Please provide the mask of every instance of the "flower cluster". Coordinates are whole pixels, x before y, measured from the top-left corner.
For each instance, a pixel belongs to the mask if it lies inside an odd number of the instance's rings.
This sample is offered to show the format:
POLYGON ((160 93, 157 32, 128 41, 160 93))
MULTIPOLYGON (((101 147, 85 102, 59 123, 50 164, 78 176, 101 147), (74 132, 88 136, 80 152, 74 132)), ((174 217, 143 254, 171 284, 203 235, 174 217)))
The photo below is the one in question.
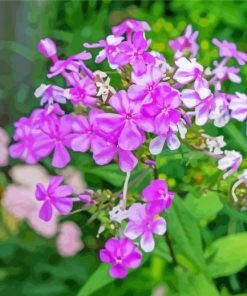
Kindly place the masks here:
MULTIPOLYGON (((34 110, 28 118, 22 117, 15 124, 14 142, 9 149, 11 157, 20 158, 30 164, 34 164, 51 155, 51 163, 54 168, 63 168, 71 162, 71 151, 78 153, 91 152, 96 165, 105 165, 113 161, 117 162, 121 171, 126 173, 126 181, 124 185, 121 205, 111 211, 112 219, 118 222, 127 219, 127 225, 119 239, 111 238, 106 244, 106 248, 100 252, 101 261, 112 264, 110 274, 115 277, 126 277, 127 268, 137 268, 141 260, 141 254, 134 240, 140 237, 140 246, 143 251, 150 252, 154 247, 153 234, 162 235, 166 232, 166 221, 159 215, 170 207, 174 195, 168 189, 165 181, 156 180, 143 191, 143 203, 135 202, 126 210, 128 182, 130 174, 141 161, 153 168, 155 155, 161 154, 165 145, 171 150, 178 149, 182 142, 186 145, 186 134, 193 124, 202 126, 211 121, 216 127, 224 127, 231 118, 241 121, 247 121, 247 95, 238 93, 230 94, 224 92, 224 81, 229 80, 233 83, 241 83, 240 68, 247 60, 247 55, 239 51, 233 43, 213 39, 213 43, 219 48, 219 60, 213 62, 213 67, 205 69, 197 60, 198 47, 197 42, 198 32, 193 32, 190 24, 183 35, 168 43, 174 52, 174 59, 170 64, 161 53, 150 50, 151 40, 146 38, 146 32, 152 30, 145 21, 127 20, 121 24, 112 28, 112 34, 94 44, 84 43, 85 48, 101 48, 94 62, 101 63, 105 60, 112 69, 121 77, 122 85, 118 89, 112 88, 110 76, 100 71, 92 72, 85 63, 93 57, 90 53, 84 50, 63 60, 58 57, 56 45, 51 39, 47 38, 40 41, 38 49, 52 63, 47 76, 50 79, 59 75, 64 78, 64 85, 60 86, 51 83, 47 85, 43 84, 35 91, 35 97, 40 98, 41 107, 34 110), (68 114, 62 109, 64 104, 71 104, 75 111, 68 114), (150 157, 143 160, 138 153, 143 148, 150 157), (229 60, 238 62, 236 67, 229 66, 229 60)), ((63 178, 58 176, 51 178, 48 187, 38 183, 36 190, 36 199, 42 203, 40 218, 46 221, 51 220, 53 211, 66 215, 72 210, 73 200, 92 205, 97 204, 92 198, 93 192, 85 192, 72 198, 72 188, 67 185, 61 185, 63 178)), ((208 137, 208 155, 216 155, 219 160, 218 169, 226 171, 224 178, 236 171, 243 159, 237 151, 221 151, 225 143, 221 138, 215 139, 208 137)))

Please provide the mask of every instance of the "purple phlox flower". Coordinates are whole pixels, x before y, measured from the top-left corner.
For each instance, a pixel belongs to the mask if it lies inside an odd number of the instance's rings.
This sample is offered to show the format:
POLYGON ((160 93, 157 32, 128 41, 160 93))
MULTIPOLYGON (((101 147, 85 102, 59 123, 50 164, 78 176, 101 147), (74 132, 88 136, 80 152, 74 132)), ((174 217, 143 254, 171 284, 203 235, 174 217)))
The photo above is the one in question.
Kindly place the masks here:
POLYGON ((84 66, 84 65, 83 61, 91 59, 91 54, 85 51, 82 52, 71 56, 65 60, 59 60, 55 62, 53 66, 51 66, 50 70, 50 74, 47 75, 48 78, 50 78, 63 73, 65 71, 78 72, 80 71, 82 66, 84 66))
POLYGON ((178 81, 180 84, 184 85, 194 81, 194 88, 200 95, 200 97, 205 98, 210 94, 209 86, 207 81, 203 78, 202 73, 203 75, 203 66, 196 62, 196 59, 193 59, 189 60, 184 57, 183 57, 179 59, 175 62, 175 63, 178 68, 178 69, 174 75, 174 79, 178 81))
POLYGON ((87 48, 103 48, 99 53, 96 58, 96 63, 100 63, 107 58, 110 66, 113 69, 118 67, 118 65, 115 65, 114 62, 114 58, 119 50, 119 46, 123 40, 125 38, 121 37, 116 37, 112 35, 108 36, 107 36, 106 40, 101 40, 97 43, 90 44, 86 43, 82 44, 87 48))
POLYGON ((242 155, 238 152, 233 150, 231 151, 226 150, 225 149, 224 154, 220 160, 219 158, 218 164, 218 168, 221 170, 226 171, 224 175, 223 174, 223 179, 225 179, 236 171, 240 165, 242 161, 242 155))
POLYGON ((180 141, 176 134, 178 131, 178 127, 172 127, 174 128, 169 128, 169 129, 166 134, 160 135, 151 140, 149 147, 149 150, 151 154, 156 155, 160 154, 162 151, 165 144, 166 142, 168 147, 171 150, 175 150, 179 148, 180 146, 180 141))
POLYGON ((128 268, 136 268, 140 265, 142 257, 141 253, 138 251, 137 247, 130 239, 126 238, 117 239, 115 238, 110 238, 105 244, 105 249, 100 250, 99 256, 101 261, 105 263, 111 264, 110 271, 110 275, 115 278, 122 278, 126 277, 128 268))
POLYGON ((118 114, 109 113, 105 113, 98 116, 96 120, 98 124, 99 129, 108 134, 114 133, 118 139, 118 143, 119 147, 126 151, 135 150, 145 141, 145 135, 143 130, 152 130, 153 128, 152 124, 149 119, 145 120, 140 112, 141 104, 130 100, 126 92, 123 90, 110 97, 109 104, 118 114))
POLYGON ((167 133, 172 126, 176 126, 179 121, 181 116, 178 108, 181 102, 180 96, 177 90, 171 88, 169 84, 165 83, 159 90, 159 94, 152 102, 148 104, 144 104, 142 108, 142 113, 147 116, 154 118, 155 133, 161 135, 167 134, 167 133))
POLYGON ((229 107, 231 110, 231 117, 238 120, 239 121, 245 121, 247 118, 247 96, 244 94, 238 92, 237 91, 235 96, 232 96, 231 103, 230 101, 229 107))
POLYGON ((37 163, 39 161, 40 157, 37 152, 34 148, 34 146, 36 139, 41 138, 43 139, 43 135, 39 127, 39 123, 38 118, 40 114, 41 110, 37 109, 38 110, 34 110, 29 118, 22 117, 14 124, 15 130, 15 134, 14 132, 13 139, 18 143, 12 144, 9 148, 9 153, 12 158, 20 158, 24 160, 28 163, 31 164, 37 163))
POLYGON ((127 37, 133 32, 137 32, 142 31, 142 32, 146 31, 150 31, 151 29, 148 23, 144 21, 138 21, 133 19, 129 19, 124 21, 119 25, 112 27, 112 33, 116 36, 121 36, 125 34, 126 32, 127 37))
POLYGON ((107 138, 99 137, 92 143, 93 158, 98 165, 104 165, 109 163, 116 157, 114 156, 118 156, 118 161, 120 169, 124 172, 129 172, 133 170, 137 164, 138 160, 135 156, 131 151, 126 151, 120 148, 116 143, 117 141, 115 137, 112 137, 108 136, 107 138))
POLYGON ((146 64, 153 64, 155 63, 155 59, 150 53, 146 52, 146 51, 150 45, 151 41, 150 40, 146 40, 143 32, 137 32, 133 34, 132 42, 122 42, 119 46, 119 50, 120 50, 116 55, 113 60, 113 63, 119 66, 124 66, 128 64, 130 64, 133 68, 134 73, 137 75, 142 75, 146 70, 146 64))
POLYGON ((76 74, 74 75, 73 76, 73 83, 71 79, 71 85, 72 83, 73 87, 65 90, 64 95, 75 105, 79 103, 81 103, 85 106, 92 106, 96 104, 97 100, 95 96, 96 96, 97 92, 96 86, 93 80, 92 80, 88 77, 83 77, 76 74))
POLYGON ((185 106, 189 108, 195 108, 195 120, 196 124, 200 126, 204 125, 208 121, 210 113, 215 107, 215 101, 214 96, 210 93, 208 97, 204 98, 200 97, 199 92, 198 94, 195 90, 189 89, 184 89, 181 94, 182 100, 185 106))
POLYGON ((40 183, 36 185, 36 190, 35 195, 37 200, 41 201, 43 203, 41 207, 39 212, 39 216, 42 220, 47 221, 51 220, 53 212, 53 207, 62 215, 66 215, 71 212, 73 205, 73 200, 69 197, 73 192, 72 188, 68 185, 60 185, 63 181, 63 176, 54 176, 50 178, 49 184, 46 189, 43 184, 40 183))
POLYGON ((70 156, 66 148, 71 148, 71 140, 73 139, 73 135, 71 133, 71 129, 73 119, 68 114, 60 118, 52 118, 43 122, 40 127, 43 136, 36 138, 34 147, 40 157, 47 157, 54 150, 52 161, 52 165, 57 168, 62 168, 66 166, 70 161, 70 156))
POLYGON ((48 38, 43 38, 45 39, 41 39, 38 44, 38 48, 39 52, 43 54, 46 58, 48 58, 52 59, 53 62, 56 62, 57 60, 57 55, 56 57, 57 52, 56 45, 52 39, 48 38))
POLYGON ((124 234, 132 240, 141 237, 140 243, 141 247, 145 252, 149 252, 153 251, 155 244, 154 238, 153 237, 153 233, 160 235, 164 235, 166 228, 166 223, 164 219, 160 217, 159 218, 155 217, 155 214, 148 211, 146 204, 135 203, 129 208, 128 213, 128 217, 129 221, 125 229, 124 234))
POLYGON ((56 102, 62 104, 66 103, 66 99, 64 96, 64 89, 60 87, 53 85, 49 85, 41 84, 36 90, 34 94, 36 98, 42 97, 40 103, 41 105, 45 105, 43 104, 47 103, 50 105, 54 104, 54 102, 56 102))
POLYGON ((157 179, 152 181, 152 183, 145 188, 142 193, 144 199, 147 203, 147 209, 150 213, 154 214, 158 214, 162 212, 164 210, 168 210, 171 205, 172 201, 174 198, 174 194, 173 192, 169 192, 168 189, 166 181, 157 179))
POLYGON ((224 93, 217 93, 214 97, 214 107, 210 113, 209 115, 209 119, 214 120, 214 125, 218 127, 222 127, 226 125, 229 121, 230 120, 229 105, 228 95, 224 93))
POLYGON ((97 138, 102 136, 102 132, 101 134, 96 124, 96 120, 97 116, 105 112, 99 109, 93 109, 89 111, 88 116, 88 120, 82 115, 77 115, 72 124, 73 136, 74 134, 73 140, 71 140, 71 149, 74 151, 86 152, 87 151, 91 148, 91 145, 93 148, 93 143, 97 138))
POLYGON ((175 58, 180 58, 185 53, 188 51, 192 52, 191 53, 191 57, 194 58, 197 54, 199 47, 196 40, 198 36, 198 31, 194 32, 192 32, 192 27, 190 24, 186 27, 184 35, 180 36, 175 40, 171 40, 169 41, 169 45, 173 50, 175 53, 175 58))
POLYGON ((216 61, 214 61, 214 66, 216 67, 212 70, 211 74, 213 74, 214 75, 210 82, 211 83, 215 83, 219 82, 217 81, 222 82, 227 79, 228 79, 235 83, 240 83, 242 78, 237 75, 240 71, 240 69, 235 67, 228 67, 223 63, 219 63, 216 61))
POLYGON ((247 61, 247 54, 243 52, 237 50, 236 44, 228 42, 229 41, 224 40, 221 42, 215 38, 211 41, 219 48, 219 54, 221 57, 234 58, 236 59, 239 65, 244 65, 247 61))
POLYGON ((164 73, 160 70, 162 69, 156 67, 152 65, 148 65, 147 68, 146 72, 142 75, 138 76, 133 73, 132 74, 132 80, 134 84, 129 87, 128 91, 128 95, 130 99, 135 100, 140 100, 144 103, 149 103, 154 99, 156 98, 159 93, 159 89, 163 84, 164 86, 164 82, 161 81, 164 73))

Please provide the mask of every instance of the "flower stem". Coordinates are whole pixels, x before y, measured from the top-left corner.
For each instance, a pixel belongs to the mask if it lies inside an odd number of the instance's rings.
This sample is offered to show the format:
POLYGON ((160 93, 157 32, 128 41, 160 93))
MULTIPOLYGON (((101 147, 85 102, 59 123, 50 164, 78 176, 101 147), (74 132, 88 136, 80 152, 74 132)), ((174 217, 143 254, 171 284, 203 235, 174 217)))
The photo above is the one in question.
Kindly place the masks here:
POLYGON ((126 209, 127 199, 127 194, 128 186, 130 175, 132 173, 128 172, 127 171, 126 176, 123 188, 123 196, 122 200, 121 209, 124 210, 126 209))

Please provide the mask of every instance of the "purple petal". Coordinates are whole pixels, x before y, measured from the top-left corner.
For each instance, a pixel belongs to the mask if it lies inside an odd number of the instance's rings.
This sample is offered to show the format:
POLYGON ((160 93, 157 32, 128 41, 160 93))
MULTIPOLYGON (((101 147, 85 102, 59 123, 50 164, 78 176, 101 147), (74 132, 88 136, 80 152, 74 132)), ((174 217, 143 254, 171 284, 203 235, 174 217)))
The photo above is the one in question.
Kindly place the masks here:
POLYGON ((118 150, 119 158, 119 163, 120 169, 124 172, 129 172, 133 170, 137 164, 138 160, 137 159, 132 152, 128 151, 125 151, 119 148, 118 150))
POLYGON ((43 184, 39 183, 36 185, 36 189, 35 194, 37 200, 44 200, 46 197, 47 196, 45 188, 43 184))
POLYGON ((110 253, 106 250, 100 250, 99 254, 100 258, 101 261, 105 263, 112 263, 114 262, 112 258, 110 253))
POLYGON ((62 168, 66 166, 69 162, 70 160, 70 156, 68 152, 64 146, 61 142, 57 142, 55 148, 54 154, 52 160, 52 165, 56 168, 62 168))
POLYGON ((91 142, 91 137, 87 134, 83 134, 79 135, 71 141, 71 149, 74 151, 85 152, 89 150, 91 142))
POLYGON ((126 227, 124 233, 127 237, 131 239, 135 239, 140 236, 143 232, 142 227, 141 227, 135 223, 133 222, 129 222, 126 227))
POLYGON ((151 140, 149 148, 151 154, 156 155, 160 154, 162 152, 166 139, 164 136, 159 136, 157 137, 152 140, 151 140))
POLYGON ((115 278, 123 278, 127 276, 127 268, 121 265, 117 264, 115 265, 113 265, 110 269, 110 275, 115 278))
POLYGON ((154 248, 155 244, 153 237, 151 232, 148 231, 144 233, 142 237, 140 242, 141 246, 142 249, 146 252, 152 252, 154 248))
POLYGON ((41 208, 40 207, 39 215, 40 219, 44 220, 45 221, 50 221, 52 217, 52 208, 51 204, 49 200, 46 200, 43 204, 41 208))
POLYGON ((67 185, 63 185, 58 187, 54 190, 53 195, 56 197, 63 197, 70 196, 73 192, 73 190, 71 186, 67 185))
POLYGON ((72 199, 63 197, 59 198, 54 198, 52 201, 52 203, 54 206, 58 211, 61 215, 66 215, 71 212, 73 206, 73 202, 72 199))
POLYGON ((163 235, 166 231, 166 223, 164 219, 162 218, 157 218, 153 221, 152 225, 152 229, 155 234, 159 235, 163 235))
POLYGON ((141 254, 137 252, 135 252, 131 254, 126 258, 125 258, 124 262, 128 268, 136 268, 140 266, 142 258, 141 254))
POLYGON ((125 123, 124 127, 122 130, 119 138, 118 141, 119 146, 124 150, 130 151, 135 150, 143 143, 144 139, 144 134, 136 127, 135 123, 131 120, 126 120, 125 123))

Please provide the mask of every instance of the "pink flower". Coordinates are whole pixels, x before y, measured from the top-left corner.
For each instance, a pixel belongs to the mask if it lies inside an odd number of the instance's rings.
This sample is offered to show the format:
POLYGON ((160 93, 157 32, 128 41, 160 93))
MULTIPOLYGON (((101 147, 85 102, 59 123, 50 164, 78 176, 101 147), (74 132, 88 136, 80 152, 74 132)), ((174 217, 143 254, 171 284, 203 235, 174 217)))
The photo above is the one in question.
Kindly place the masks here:
POLYGON ((44 38, 46 39, 41 39, 38 44, 38 48, 39 52, 43 54, 46 58, 56 59, 56 54, 57 52, 56 45, 53 40, 49 38, 44 38))
POLYGON ((173 129, 169 128, 165 135, 160 135, 156 137, 150 141, 149 150, 151 154, 155 155, 159 155, 162 151, 165 144, 166 142, 168 147, 171 150, 175 150, 179 148, 180 146, 180 142, 176 134, 175 134, 178 130, 177 126, 175 130, 171 130, 173 129))
POLYGON ((48 78, 51 78, 57 75, 62 74, 62 72, 67 70, 73 72, 79 72, 82 66, 83 68, 84 66, 84 62, 82 61, 91 59, 91 54, 85 51, 82 52, 71 56, 65 60, 59 60, 55 62, 53 66, 51 66, 50 70, 50 74, 47 75, 48 78))
POLYGON ((118 140, 118 144, 121 149, 129 151, 137 149, 144 141, 145 137, 143 129, 152 130, 152 127, 147 119, 145 122, 140 113, 141 104, 137 103, 130 100, 126 92, 122 90, 111 97, 109 101, 109 105, 119 114, 108 113, 100 114, 96 119, 97 124, 99 129, 108 134, 114 134, 118 140))
POLYGON ((189 83, 197 79, 198 78, 200 78, 203 72, 203 66, 196 62, 196 59, 194 59, 188 60, 187 58, 183 57, 182 57, 176 61, 175 62, 175 63, 178 68, 175 74, 174 75, 174 79, 178 81, 180 84, 184 85, 189 83))
POLYGON ((63 181, 63 176, 55 176, 50 178, 50 182, 46 190, 44 185, 40 183, 37 184, 36 189, 35 195, 37 200, 43 203, 41 207, 39 212, 39 216, 42 220, 47 221, 51 220, 52 217, 53 207, 62 215, 67 215, 71 211, 73 206, 73 200, 69 197, 73 192, 72 188, 68 185, 64 185, 60 186, 63 181))
POLYGON ((135 203, 129 208, 128 213, 128 217, 129 221, 124 231, 125 235, 131 239, 136 239, 137 237, 141 237, 140 243, 141 247, 145 252, 149 252, 153 251, 155 244, 153 236, 153 232, 158 235, 163 235, 166 230, 166 223, 164 219, 160 217, 161 218, 155 218, 153 214, 148 211, 146 205, 138 203, 135 203))
POLYGON ((30 227, 35 230, 35 232, 45 237, 49 238, 54 236, 57 230, 58 218, 56 214, 52 217, 50 221, 46 222, 42 220, 38 217, 39 207, 40 209, 39 202, 34 198, 35 194, 35 187, 38 181, 48 185, 49 178, 48 174, 44 168, 38 165, 17 165, 12 168, 9 173, 12 179, 15 183, 7 186, 5 192, 4 191, 3 205, 8 211, 13 216, 18 219, 27 221, 30 227))
POLYGON ((247 96, 244 94, 238 93, 238 92, 235 94, 237 95, 232 97, 229 107, 231 110, 231 117, 236 119, 239 121, 245 121, 247 118, 247 96))
POLYGON ((99 53, 97 57, 96 58, 96 63, 100 63, 107 58, 110 66, 111 68, 115 68, 119 65, 115 65, 114 62, 114 58, 119 50, 119 46, 123 40, 125 38, 121 37, 116 37, 112 35, 109 36, 105 39, 107 40, 101 40, 97 43, 90 44, 86 43, 82 44, 87 48, 103 48, 99 53))
POLYGON ((66 166, 70 161, 70 156, 67 150, 68 147, 70 147, 72 138, 71 133, 71 124, 72 120, 69 115, 66 115, 60 118, 46 120, 41 124, 40 128, 43 132, 42 137, 37 137, 34 147, 37 153, 41 157, 46 157, 54 150, 52 161, 52 165, 57 168, 62 168, 66 166))
POLYGON ((93 143, 92 149, 93 153, 93 158, 97 164, 102 165, 108 164, 110 162, 116 157, 114 156, 118 156, 118 161, 120 169, 124 172, 129 172, 133 170, 137 164, 138 160, 135 156, 131 151, 126 151, 122 149, 117 145, 116 146, 116 141, 113 137, 113 140, 110 136, 106 139, 102 137, 98 137, 93 143))
POLYGON ((137 247, 130 239, 126 238, 117 239, 115 238, 110 238, 105 244, 105 249, 100 250, 100 260, 105 263, 111 264, 112 265, 110 269, 110 275, 115 278, 122 278, 126 277, 128 268, 132 268, 131 269, 139 267, 142 257, 141 253, 138 251, 137 247))
POLYGON ((225 171, 225 174, 223 175, 223 179, 225 179, 232 174, 237 171, 243 159, 242 155, 238 152, 234 150, 230 151, 225 149, 224 154, 219 160, 218 163, 218 168, 221 170, 225 171))
POLYGON ((211 41, 219 48, 219 55, 222 57, 226 57, 230 58, 232 57, 236 59, 239 64, 240 65, 244 65, 247 61, 247 54, 243 52, 237 50, 237 49, 236 45, 225 40, 224 40, 221 42, 215 38, 211 41))
POLYGON ((79 227, 75 223, 71 221, 63 222, 60 226, 60 231, 56 242, 58 251, 62 256, 66 257, 70 257, 76 255, 78 252, 82 250, 84 246, 81 240, 81 231, 79 227))
POLYGON ((4 167, 4 166, 8 165, 8 145, 10 141, 8 134, 6 133, 4 129, 0 127, 0 167, 4 167))
POLYGON ((45 105, 43 104, 47 103, 50 105, 54 104, 55 102, 63 104, 66 103, 66 99, 64 95, 64 89, 60 87, 53 85, 49 85, 41 84, 36 90, 34 94, 36 98, 41 97, 42 97, 40 103, 41 105, 45 105))
POLYGON ((165 83, 159 90, 159 94, 151 103, 143 105, 142 109, 142 113, 147 116, 154 118, 154 122, 155 132, 160 135, 166 135, 172 126, 176 126, 180 119, 180 113, 178 109, 181 102, 180 96, 177 90, 171 88, 169 84, 165 83))
POLYGON ((77 105, 75 104, 81 103, 85 106, 91 106, 95 105, 97 101, 96 97, 97 91, 96 87, 94 83, 90 78, 86 77, 82 77, 78 76, 74 76, 73 83, 73 87, 65 91, 65 96, 70 100, 71 100, 72 104, 77 105))
POLYGON ((175 53, 175 58, 180 58, 186 51, 190 51, 192 53, 191 57, 194 58, 197 54, 199 46, 198 45, 196 41, 196 40, 198 36, 198 31, 192 33, 192 26, 190 25, 188 25, 185 30, 185 32, 183 36, 179 36, 176 40, 171 40, 169 41, 169 45, 173 50, 175 53))
POLYGON ((103 135, 100 132, 96 123, 97 118, 99 114, 104 114, 103 110, 97 109, 91 109, 88 114, 88 121, 85 117, 81 115, 76 116, 72 124, 72 128, 74 133, 74 137, 72 141, 71 142, 71 147, 73 151, 77 151, 84 152, 89 151, 90 147, 94 147, 93 142, 99 137, 103 135))
POLYGON ((12 144, 9 148, 9 153, 12 158, 19 158, 24 159, 27 163, 32 164, 39 162, 40 157, 34 147, 36 139, 43 139, 43 135, 39 127, 39 122, 40 110, 36 109, 38 110, 34 110, 29 118, 21 117, 14 125, 16 129, 13 138, 18 143, 12 144))
POLYGON ((128 42, 122 42, 119 46, 120 52, 116 54, 115 58, 114 59, 114 64, 118 65, 119 66, 124 66, 128 64, 132 65, 134 71, 136 75, 142 75, 146 70, 146 64, 153 64, 155 63, 155 59, 150 53, 146 52, 150 44, 150 41, 146 41, 145 37, 143 32, 136 32, 133 36, 132 43, 128 42))
POLYGON ((130 99, 135 100, 140 100, 144 103, 148 103, 152 102, 152 100, 156 98, 159 92, 159 88, 165 83, 161 82, 163 74, 163 73, 160 68, 155 67, 151 65, 147 67, 147 72, 140 76, 138 76, 133 73, 132 74, 132 80, 134 84, 129 87, 128 91, 128 95, 130 99))
POLYGON ((211 79, 210 83, 214 83, 217 87, 217 82, 222 82, 227 79, 228 79, 235 83, 239 83, 241 82, 241 78, 237 75, 240 71, 240 69, 235 67, 229 67, 225 66, 224 60, 220 63, 219 63, 216 61, 214 61, 215 68, 213 69, 212 74, 215 76, 211 79))
POLYGON ((184 105, 189 108, 195 108, 195 121, 197 125, 201 126, 207 123, 208 119, 209 119, 210 113, 215 107, 215 102, 214 97, 211 93, 206 97, 204 98, 200 97, 199 93, 191 89, 187 89, 183 90, 181 95, 184 105))
POLYGON ((137 32, 142 31, 150 31, 151 29, 149 25, 144 21, 139 21, 132 19, 128 19, 130 20, 126 20, 119 25, 112 27, 112 33, 116 36, 121 36, 126 33, 137 32))
POLYGON ((152 181, 152 183, 145 188, 142 193, 145 201, 148 203, 147 208, 148 211, 153 214, 159 214, 163 209, 168 210, 171 204, 174 197, 174 193, 168 191, 167 183, 163 180, 159 180, 157 179, 152 181))

